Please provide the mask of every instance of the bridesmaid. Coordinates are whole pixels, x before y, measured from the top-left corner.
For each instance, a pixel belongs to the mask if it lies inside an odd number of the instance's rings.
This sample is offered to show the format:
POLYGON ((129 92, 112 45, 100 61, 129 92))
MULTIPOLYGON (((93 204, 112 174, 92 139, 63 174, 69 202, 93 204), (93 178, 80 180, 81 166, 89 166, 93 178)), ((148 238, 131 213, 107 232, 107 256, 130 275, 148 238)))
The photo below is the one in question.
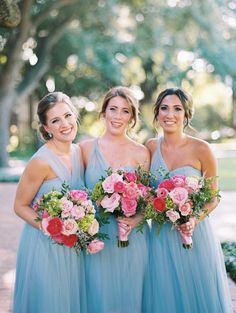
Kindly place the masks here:
MULTIPOLYGON (((143 234, 137 233, 134 229, 129 236, 129 246, 125 248, 117 248, 117 235, 118 233, 117 222, 112 216, 109 224, 103 226, 101 230, 109 235, 110 240, 106 241, 105 248, 99 254, 91 256, 87 255, 85 259, 88 312, 95 313, 142 313, 142 306, 143 282, 148 259, 146 237, 146 229, 143 234)), ((138 103, 130 89, 125 87, 114 87, 108 91, 105 97, 100 115, 104 119, 105 125, 105 132, 103 136, 99 138, 87 140, 81 143, 82 154, 86 168, 85 173, 85 179, 86 187, 92 189, 101 177, 105 177, 108 167, 115 169, 122 168, 132 171, 141 164, 145 169, 149 169, 149 153, 147 148, 131 139, 127 133, 129 129, 135 126, 138 118, 138 103)), ((133 228, 140 222, 141 216, 122 219, 122 222, 133 228)))
MULTIPOLYGON (((202 214, 200 220, 193 219, 189 222, 180 226, 182 232, 188 235, 193 234, 193 248, 189 250, 184 250, 177 230, 171 230, 169 223, 163 226, 159 235, 156 234, 155 225, 153 225, 150 237, 149 247, 150 261, 149 265, 150 273, 146 293, 150 295, 149 302, 145 303, 152 306, 144 312, 177 313, 227 313, 231 312, 231 304, 222 252, 219 244, 214 236, 210 220, 207 214, 202 214)), ((187 135, 184 131, 192 117, 193 111, 191 96, 179 88, 169 88, 160 93, 154 106, 154 122, 159 124, 163 131, 164 136, 157 139, 150 139, 147 144, 152 156, 151 170, 158 178, 153 186, 157 186, 163 178, 156 171, 161 167, 172 176, 176 175, 197 176, 205 175, 206 177, 217 176, 217 162, 208 145, 205 141, 187 135)), ((209 215, 216 207, 219 202, 215 199, 206 206, 209 215)), ((218 189, 217 180, 212 185, 213 189, 218 189)))
POLYGON ((38 113, 41 134, 46 143, 34 155, 27 165, 19 183, 16 194, 14 207, 16 214, 26 222, 19 245, 16 269, 16 278, 13 309, 13 313, 85 313, 86 307, 83 254, 77 255, 73 249, 53 243, 41 230, 41 223, 35 221, 37 215, 32 208, 33 201, 41 195, 47 193, 53 189, 60 190, 63 182, 69 184, 72 189, 78 189, 84 187, 83 174, 83 164, 81 159, 80 148, 71 142, 75 139, 77 131, 77 114, 68 96, 60 92, 54 92, 45 96, 38 104, 38 113))

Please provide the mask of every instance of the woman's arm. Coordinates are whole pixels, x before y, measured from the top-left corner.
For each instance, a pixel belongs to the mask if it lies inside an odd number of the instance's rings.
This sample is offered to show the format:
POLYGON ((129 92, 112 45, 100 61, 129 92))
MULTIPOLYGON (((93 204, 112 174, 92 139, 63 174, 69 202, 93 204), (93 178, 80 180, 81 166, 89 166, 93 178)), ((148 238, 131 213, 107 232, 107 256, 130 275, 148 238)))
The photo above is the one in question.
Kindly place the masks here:
POLYGON ((47 177, 49 170, 49 165, 44 161, 36 159, 32 159, 28 164, 25 169, 22 175, 17 188, 14 204, 15 213, 25 221, 30 224, 36 228, 41 229, 41 223, 35 221, 37 214, 30 206, 31 203, 40 187, 43 182, 47 177))

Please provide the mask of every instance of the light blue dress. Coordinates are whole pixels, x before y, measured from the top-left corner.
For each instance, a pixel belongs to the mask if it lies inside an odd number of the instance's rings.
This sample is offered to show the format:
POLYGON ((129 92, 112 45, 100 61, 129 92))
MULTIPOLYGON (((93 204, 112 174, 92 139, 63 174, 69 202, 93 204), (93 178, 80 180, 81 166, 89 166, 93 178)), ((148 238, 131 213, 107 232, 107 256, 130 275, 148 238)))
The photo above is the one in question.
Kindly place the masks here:
MULTIPOLYGON (((230 295, 227 283, 227 280, 222 251, 219 243, 214 236, 210 222, 210 218, 206 217, 195 229, 193 235, 193 248, 189 250, 185 250, 182 246, 181 240, 177 230, 171 230, 170 223, 163 226, 159 235, 157 235, 155 225, 153 225, 150 235, 149 248, 149 274, 145 291, 150 296, 149 301, 145 303, 147 310, 143 311, 147 313, 228 313, 232 312, 230 295)), ((154 175, 158 175, 157 169, 161 167, 168 172, 168 169, 162 157, 160 147, 161 140, 160 138, 151 164, 151 171, 154 175)), ((185 166, 171 171, 170 175, 200 176, 202 174, 198 170, 190 166, 185 166)), ((154 185, 156 187, 162 179, 160 175, 154 185)), ((149 299, 146 296, 145 300, 149 299)))
MULTIPOLYGON (((40 231, 26 223, 22 233, 18 250, 16 269, 16 277, 13 309, 13 313, 86 313, 86 293, 84 275, 84 261, 82 252, 78 256, 73 249, 53 243, 49 238, 40 231)), ((60 190, 63 182, 68 183, 72 189, 80 189, 84 187, 83 172, 83 165, 76 145, 72 145, 72 173, 71 175, 64 164, 56 154, 44 145, 36 153, 33 157, 47 161, 58 177, 46 181, 42 184, 35 197, 36 200, 40 195, 47 193, 53 189, 60 190)))
MULTIPOLYGON (((97 254, 93 255, 86 255, 85 259, 88 313, 142 313, 142 301, 144 277, 148 259, 146 236, 146 228, 143 234, 134 230, 129 234, 129 246, 125 248, 117 248, 117 236, 118 232, 117 223, 113 216, 110 217, 110 223, 103 226, 101 230, 109 235, 110 239, 105 241, 105 246, 103 250, 97 254)), ((106 177, 106 170, 109 166, 104 159, 99 149, 97 140, 95 140, 87 168, 85 172, 85 183, 87 188, 92 189, 101 177, 106 177)), ((133 167, 127 166, 127 170, 134 170, 133 167)))

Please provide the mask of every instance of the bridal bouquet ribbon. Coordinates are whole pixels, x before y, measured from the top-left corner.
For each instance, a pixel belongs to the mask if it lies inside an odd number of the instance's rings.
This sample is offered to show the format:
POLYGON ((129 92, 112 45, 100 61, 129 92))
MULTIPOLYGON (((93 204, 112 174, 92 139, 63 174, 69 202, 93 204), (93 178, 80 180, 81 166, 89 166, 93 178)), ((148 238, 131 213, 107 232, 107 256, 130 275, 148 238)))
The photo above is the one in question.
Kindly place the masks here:
POLYGON ((67 186, 63 186, 61 192, 53 190, 48 193, 43 195, 33 203, 32 208, 37 212, 38 216, 37 220, 41 221, 42 231, 56 243, 75 249, 77 253, 82 250, 85 250, 89 253, 96 253, 103 249, 104 245, 103 241, 99 240, 99 224, 95 216, 96 211, 91 200, 88 199, 88 194, 82 190, 69 190, 67 186))
POLYGON ((184 248, 188 249, 192 248, 192 236, 188 236, 182 232, 178 226, 188 222, 193 218, 199 219, 201 213, 207 213, 207 210, 204 208, 205 204, 211 202, 214 197, 219 197, 218 191, 212 189, 211 186, 214 177, 208 178, 191 176, 175 175, 175 176, 165 179, 159 184, 157 190, 151 190, 151 199, 144 213, 144 220, 151 219, 153 223, 155 223, 157 227, 157 232, 161 231, 161 226, 165 223, 169 222, 178 229, 182 243, 184 248))
MULTIPOLYGON (((107 171, 107 177, 102 177, 95 186, 92 192, 92 198, 96 203, 99 209, 101 219, 107 222, 109 215, 114 214, 115 217, 131 217, 138 213, 143 211, 147 203, 145 197, 150 187, 148 186, 149 178, 149 173, 139 167, 133 172, 126 171, 122 169, 115 171, 109 168, 107 171)), ((128 237, 131 230, 131 227, 118 220, 118 247, 125 247, 129 245, 128 237)))

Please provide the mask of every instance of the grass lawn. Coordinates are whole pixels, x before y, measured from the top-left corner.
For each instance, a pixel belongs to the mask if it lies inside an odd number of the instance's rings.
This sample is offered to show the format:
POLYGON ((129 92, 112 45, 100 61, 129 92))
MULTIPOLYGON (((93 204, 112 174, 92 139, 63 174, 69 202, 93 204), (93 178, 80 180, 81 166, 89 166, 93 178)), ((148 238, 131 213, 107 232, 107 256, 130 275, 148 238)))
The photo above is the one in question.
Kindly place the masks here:
POLYGON ((232 158, 224 158, 218 159, 219 173, 219 182, 220 190, 225 191, 236 191, 236 157, 232 158))

